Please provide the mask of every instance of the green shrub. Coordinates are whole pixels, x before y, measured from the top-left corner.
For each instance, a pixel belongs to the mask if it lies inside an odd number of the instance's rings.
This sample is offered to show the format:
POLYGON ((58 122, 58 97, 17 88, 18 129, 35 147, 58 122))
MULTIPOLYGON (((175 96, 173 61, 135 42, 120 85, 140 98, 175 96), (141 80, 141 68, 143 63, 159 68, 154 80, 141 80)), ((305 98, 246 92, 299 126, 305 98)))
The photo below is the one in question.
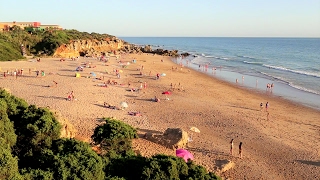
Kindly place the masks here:
POLYGON ((11 120, 10 116, 12 116, 16 115, 27 108, 28 106, 27 102, 25 100, 18 98, 14 96, 13 96, 5 90, 4 89, 0 89, 0 95, 1 105, 3 105, 4 106, 0 108, 3 110, 6 110, 6 112, 11 120), (3 102, 4 100, 5 102, 5 103, 3 102))
POLYGON ((0 179, 19 179, 20 173, 19 175, 18 166, 18 159, 12 156, 10 147, 3 138, 0 137, 0 179))
POLYGON ((150 158, 138 156, 133 156, 120 158, 110 160, 112 161, 106 168, 106 174, 110 177, 121 177, 127 180, 143 179, 148 180, 160 180, 165 179, 180 180, 210 180, 221 179, 212 173, 209 173, 201 166, 196 165, 191 162, 186 163, 182 158, 172 156, 162 155, 156 155, 150 158))
POLYGON ((122 122, 121 121, 110 118, 105 118, 106 123, 95 128, 94 133, 91 137, 95 144, 99 144, 105 140, 109 140, 126 139, 133 139, 138 137, 136 129, 135 129, 129 125, 122 122))
MULTIPOLYGON (((0 138, 3 138, 4 142, 11 147, 16 144, 17 138, 17 134, 16 136, 15 131, 13 125, 13 124, 9 119, 7 115, 4 111, 0 111, 0 138)), ((3 105, 1 102, 4 102, 0 100, 0 106, 3 105)))
POLYGON ((134 153, 132 149, 132 139, 138 137, 136 129, 135 129, 129 125, 117 120, 110 118, 106 118, 106 123, 102 125, 97 126, 94 131, 94 133, 91 137, 94 143, 94 144, 99 145, 101 150, 101 154, 105 155, 111 158, 117 158, 120 156, 127 156, 134 155, 134 153))
POLYGON ((16 130, 17 137, 17 142, 14 148, 14 154, 18 156, 20 160, 19 164, 22 168, 29 167, 29 164, 34 165, 37 163, 37 159, 35 157, 39 156, 42 150, 51 147, 53 141, 59 139, 60 135, 61 126, 54 116, 49 110, 41 108, 37 108, 35 105, 31 105, 17 116, 9 117, 11 121, 14 121, 14 126, 16 130))
POLYGON ((50 167, 54 173, 55 179, 92 179, 99 180, 105 178, 103 170, 104 164, 101 158, 91 148, 88 143, 83 142, 72 139, 61 139, 56 141, 55 141, 52 147, 52 150, 55 155, 54 162, 52 163, 52 167, 50 167))
POLYGON ((53 175, 53 172, 47 170, 35 169, 27 168, 29 169, 25 169, 21 170, 21 173, 24 180, 53 180, 55 179, 53 175))

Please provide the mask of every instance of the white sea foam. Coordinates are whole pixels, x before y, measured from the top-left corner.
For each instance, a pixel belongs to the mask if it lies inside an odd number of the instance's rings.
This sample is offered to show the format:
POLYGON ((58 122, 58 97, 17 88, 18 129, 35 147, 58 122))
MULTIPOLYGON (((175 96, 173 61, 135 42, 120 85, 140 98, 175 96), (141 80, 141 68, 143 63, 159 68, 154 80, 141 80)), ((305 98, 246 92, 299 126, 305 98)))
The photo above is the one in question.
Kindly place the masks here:
POLYGON ((255 62, 243 61, 244 63, 249 64, 263 65, 263 62, 255 62))
POLYGON ((238 55, 238 57, 250 59, 257 59, 254 57, 246 56, 238 55))
POLYGON ((289 83, 288 85, 296 89, 303 90, 301 91, 309 92, 315 94, 320 95, 320 92, 315 91, 313 90, 307 89, 307 88, 292 84, 293 83, 289 83))
POLYGON ((320 73, 315 73, 303 71, 296 70, 292 70, 284 67, 279 66, 275 66, 263 64, 264 67, 266 67, 279 70, 286 71, 294 73, 299 74, 310 76, 311 76, 315 77, 320 78, 320 73))
POLYGON ((282 77, 280 77, 274 76, 264 72, 259 72, 262 74, 272 79, 282 81, 280 82, 284 82, 284 83, 289 85, 290 83, 288 80, 282 77))

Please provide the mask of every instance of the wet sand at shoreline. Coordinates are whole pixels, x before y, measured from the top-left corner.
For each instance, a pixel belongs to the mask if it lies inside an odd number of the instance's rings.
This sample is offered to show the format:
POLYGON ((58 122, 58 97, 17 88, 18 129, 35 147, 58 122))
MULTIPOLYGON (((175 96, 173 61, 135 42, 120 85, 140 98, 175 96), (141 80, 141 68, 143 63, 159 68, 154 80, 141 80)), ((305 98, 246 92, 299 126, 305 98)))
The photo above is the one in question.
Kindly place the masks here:
MULTIPOLYGON (((194 126, 200 129, 201 133, 192 133, 193 139, 188 149, 194 154, 196 163, 203 165, 212 171, 216 160, 228 159, 236 163, 234 169, 225 172, 221 176, 234 179, 320 179, 320 111, 298 105, 274 96, 241 88, 235 83, 229 83, 221 81, 194 70, 179 66, 171 61, 169 57, 158 56, 129 54, 121 57, 121 61, 130 61, 135 58, 138 62, 129 64, 125 69, 121 67, 113 56, 106 64, 96 60, 81 58, 77 61, 67 60, 63 62, 52 58, 43 59, 39 62, 0 62, 1 72, 20 68, 24 68, 24 76, 16 79, 12 76, 0 77, 0 87, 9 88, 13 95, 24 99, 30 104, 35 104, 41 107, 48 107, 59 112, 73 124, 78 131, 76 137, 88 141, 96 125, 100 123, 101 117, 114 117, 140 129, 140 132, 162 132, 170 127, 179 127, 190 133, 189 128, 194 126), (91 61, 95 68, 84 68, 80 78, 75 77, 75 69, 84 61, 91 61), (124 111, 102 107, 105 102, 119 107, 121 101, 126 101, 130 106, 124 111), (119 84, 106 87, 97 86, 109 79, 116 81, 119 84), (137 92, 130 92, 130 88, 139 88, 141 82, 147 82, 147 88, 137 92), (168 96, 169 100, 161 92, 169 90, 171 82, 176 89, 168 96), (238 158, 238 144, 243 141, 243 159, 238 158), (66 97, 70 91, 74 91, 76 100, 67 102, 66 97), (35 77, 35 70, 44 70, 47 75, 43 77, 35 77), (113 72, 113 68, 124 70, 119 80, 113 72), (127 115, 129 111, 140 111, 143 116, 139 117, 127 115), (229 154, 230 139, 234 139, 234 155, 229 154), (93 78, 85 78, 91 76, 89 72, 93 72, 99 77, 104 77, 104 81, 93 78), (269 115, 268 120, 265 108, 266 101, 270 104, 268 111, 269 115), (150 100, 156 96, 162 100, 156 103, 150 100), (158 80, 154 80, 157 74, 166 73, 158 80), (47 87, 53 85, 53 81, 58 82, 57 87, 47 87), (263 108, 260 112, 260 103, 263 103, 263 108), (139 75, 141 66, 143 75, 139 75), (32 72, 28 73, 29 67, 32 72)), ((142 139, 134 141, 134 146, 144 155, 151 155, 155 153, 164 153, 173 155, 174 151, 154 144, 142 139)))

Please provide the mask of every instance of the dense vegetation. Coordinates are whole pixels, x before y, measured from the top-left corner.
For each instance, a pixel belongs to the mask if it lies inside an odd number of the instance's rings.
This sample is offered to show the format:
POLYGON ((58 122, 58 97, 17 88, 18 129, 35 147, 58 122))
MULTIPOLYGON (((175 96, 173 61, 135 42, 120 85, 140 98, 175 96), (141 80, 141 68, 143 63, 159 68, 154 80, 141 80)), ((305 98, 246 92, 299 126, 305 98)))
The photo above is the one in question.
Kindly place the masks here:
POLYGON ((93 144, 99 147, 98 152, 92 150, 91 144, 72 139, 59 138, 61 126, 52 112, 45 108, 39 108, 33 105, 29 105, 23 100, 10 95, 7 91, 0 89, 0 179, 22 179, 30 180, 39 179, 50 180, 55 179, 72 180, 76 179, 117 180, 127 180, 148 179, 152 180, 161 179, 181 179, 185 180, 200 179, 221 179, 212 173, 208 173, 206 169, 191 162, 186 163, 183 159, 171 156, 161 155, 157 155, 149 158, 134 154, 131 144, 133 138, 137 138, 137 131, 132 127, 120 121, 110 118, 105 118, 105 123, 96 127, 92 136, 93 144))
POLYGON ((13 60, 23 59, 21 48, 21 44, 23 44, 25 48, 27 55, 52 55, 59 46, 63 44, 66 44, 73 40, 78 40, 93 39, 99 40, 111 39, 115 37, 107 34, 90 33, 84 32, 80 32, 76 30, 69 30, 47 31, 40 31, 28 32, 19 28, 18 26, 14 26, 11 31, 5 32, 0 33, 0 61, 4 61, 13 60))

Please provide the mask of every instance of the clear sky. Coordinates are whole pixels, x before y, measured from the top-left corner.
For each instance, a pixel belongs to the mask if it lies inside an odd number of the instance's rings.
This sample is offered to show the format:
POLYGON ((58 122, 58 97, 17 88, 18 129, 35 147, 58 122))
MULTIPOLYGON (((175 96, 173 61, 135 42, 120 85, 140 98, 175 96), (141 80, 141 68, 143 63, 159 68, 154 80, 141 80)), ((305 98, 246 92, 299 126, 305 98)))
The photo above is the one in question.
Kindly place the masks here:
POLYGON ((25 21, 38 21, 44 24, 57 24, 66 29, 75 29, 88 32, 106 33, 121 37, 127 36, 128 37, 136 36, 169 37, 176 36, 191 37, 320 37, 320 0, 29 0, 0 0, 0 22, 25 21))

